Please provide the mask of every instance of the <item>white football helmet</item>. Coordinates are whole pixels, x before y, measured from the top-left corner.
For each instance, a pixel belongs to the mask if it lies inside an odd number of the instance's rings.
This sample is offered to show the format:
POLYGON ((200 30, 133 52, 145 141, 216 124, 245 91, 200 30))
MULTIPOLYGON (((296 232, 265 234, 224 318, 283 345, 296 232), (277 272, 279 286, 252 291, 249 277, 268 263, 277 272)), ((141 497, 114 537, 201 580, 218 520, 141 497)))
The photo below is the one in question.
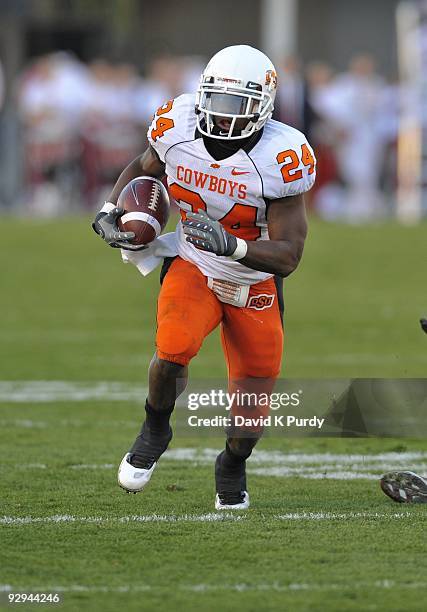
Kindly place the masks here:
POLYGON ((225 48, 213 56, 202 73, 196 97, 197 126, 201 133, 212 138, 227 140, 234 140, 247 137, 263 127, 266 122, 272 115, 277 86, 277 75, 273 64, 265 54, 255 48, 245 45, 237 45, 225 48))

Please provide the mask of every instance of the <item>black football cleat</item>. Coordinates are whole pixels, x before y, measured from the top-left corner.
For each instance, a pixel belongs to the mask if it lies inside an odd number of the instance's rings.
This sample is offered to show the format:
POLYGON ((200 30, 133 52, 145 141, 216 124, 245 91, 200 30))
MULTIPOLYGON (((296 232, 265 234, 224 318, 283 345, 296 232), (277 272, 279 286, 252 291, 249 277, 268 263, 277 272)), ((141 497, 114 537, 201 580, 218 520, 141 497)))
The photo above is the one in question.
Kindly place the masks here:
POLYGON ((383 475, 380 481, 381 488, 386 495, 390 497, 393 501, 401 503, 427 503, 427 480, 411 471, 394 471, 383 475))
POLYGON ((129 492, 136 493, 142 490, 148 483, 156 466, 158 460, 167 448, 172 438, 172 430, 170 427, 166 433, 155 433, 144 423, 140 433, 136 439, 132 448, 124 457, 119 467, 118 474, 118 484, 125 490, 129 492))
POLYGON ((246 489, 246 477, 245 462, 235 466, 233 470, 224 468, 222 464, 222 458, 225 452, 223 450, 217 457, 215 465, 215 477, 216 487, 215 510, 241 510, 249 508, 250 504, 249 495, 246 489))

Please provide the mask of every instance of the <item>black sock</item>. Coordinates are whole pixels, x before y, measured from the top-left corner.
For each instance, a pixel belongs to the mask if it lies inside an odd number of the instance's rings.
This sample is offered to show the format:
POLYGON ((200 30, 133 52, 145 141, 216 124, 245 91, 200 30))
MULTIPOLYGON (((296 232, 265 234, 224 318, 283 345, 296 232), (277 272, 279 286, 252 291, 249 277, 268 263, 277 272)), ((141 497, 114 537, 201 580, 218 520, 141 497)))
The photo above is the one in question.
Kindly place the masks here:
POLYGON ((217 459, 215 467, 215 476, 217 491, 224 491, 247 490, 246 482, 245 467, 246 458, 233 453, 227 442, 226 447, 224 451, 221 452, 217 459))
POLYGON ((229 446, 227 442, 226 445, 225 450, 223 453, 221 462, 223 467, 227 470, 234 471, 238 471, 245 462, 246 458, 233 453, 229 446))
POLYGON ((146 419, 145 421, 150 430, 154 432, 163 433, 167 432, 169 429, 169 422, 170 416, 174 409, 174 404, 166 410, 159 411, 155 409, 149 404, 148 400, 146 400, 145 408, 146 414, 146 419))

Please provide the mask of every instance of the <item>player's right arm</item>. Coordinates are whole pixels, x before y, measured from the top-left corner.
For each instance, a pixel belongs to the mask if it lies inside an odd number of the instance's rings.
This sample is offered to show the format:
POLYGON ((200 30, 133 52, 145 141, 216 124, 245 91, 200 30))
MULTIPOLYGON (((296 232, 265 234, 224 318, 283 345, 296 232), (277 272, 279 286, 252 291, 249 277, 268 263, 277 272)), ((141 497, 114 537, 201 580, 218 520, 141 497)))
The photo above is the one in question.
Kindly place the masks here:
POLYGON ((157 178, 163 177, 165 173, 165 164, 161 161, 150 144, 143 154, 132 161, 122 172, 117 180, 109 197, 95 217, 92 227, 97 234, 101 236, 106 243, 115 248, 124 248, 130 250, 141 250, 140 246, 131 244, 127 241, 135 237, 132 232, 121 232, 117 225, 118 218, 122 215, 124 211, 117 207, 117 201, 121 192, 130 181, 140 176, 151 176, 157 178))
POLYGON ((161 162, 156 152, 150 144, 143 154, 132 161, 123 171, 118 178, 108 199, 110 203, 116 204, 119 196, 124 187, 132 180, 140 176, 150 176, 156 178, 162 178, 165 174, 165 164, 161 162))

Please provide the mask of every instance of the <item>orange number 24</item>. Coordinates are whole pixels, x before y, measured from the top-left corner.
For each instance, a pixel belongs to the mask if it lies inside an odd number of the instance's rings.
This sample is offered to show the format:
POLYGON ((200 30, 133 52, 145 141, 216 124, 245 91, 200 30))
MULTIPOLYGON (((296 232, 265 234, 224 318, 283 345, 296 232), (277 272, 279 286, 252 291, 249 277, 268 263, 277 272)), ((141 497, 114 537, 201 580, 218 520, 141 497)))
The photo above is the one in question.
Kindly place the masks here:
MULTIPOLYGON (((302 178, 303 174, 301 169, 298 169, 300 162, 297 152, 292 149, 288 149, 279 153, 276 157, 278 164, 283 164, 281 171, 284 182, 291 182, 302 178)), ((315 166, 315 160, 311 152, 306 143, 301 146, 301 160, 304 166, 309 167, 308 174, 312 174, 315 166)))
POLYGON ((174 127, 174 123, 173 119, 162 116, 171 110, 173 105, 173 100, 170 100, 162 106, 157 109, 156 114, 157 120, 155 126, 151 131, 151 137, 154 142, 159 138, 163 136, 166 131, 174 127))
MULTIPOLYGON (((239 203, 235 203, 229 212, 219 220, 224 227, 231 233, 237 237, 248 240, 255 240, 261 236, 261 229, 256 225, 257 215, 257 209, 255 206, 243 205, 239 203)), ((169 187, 169 191, 174 199, 178 202, 183 202, 190 205, 193 212, 206 211, 207 207, 206 204, 199 194, 183 187, 173 182, 169 187)), ((186 219, 186 215, 185 210, 180 210, 182 220, 186 219)))

